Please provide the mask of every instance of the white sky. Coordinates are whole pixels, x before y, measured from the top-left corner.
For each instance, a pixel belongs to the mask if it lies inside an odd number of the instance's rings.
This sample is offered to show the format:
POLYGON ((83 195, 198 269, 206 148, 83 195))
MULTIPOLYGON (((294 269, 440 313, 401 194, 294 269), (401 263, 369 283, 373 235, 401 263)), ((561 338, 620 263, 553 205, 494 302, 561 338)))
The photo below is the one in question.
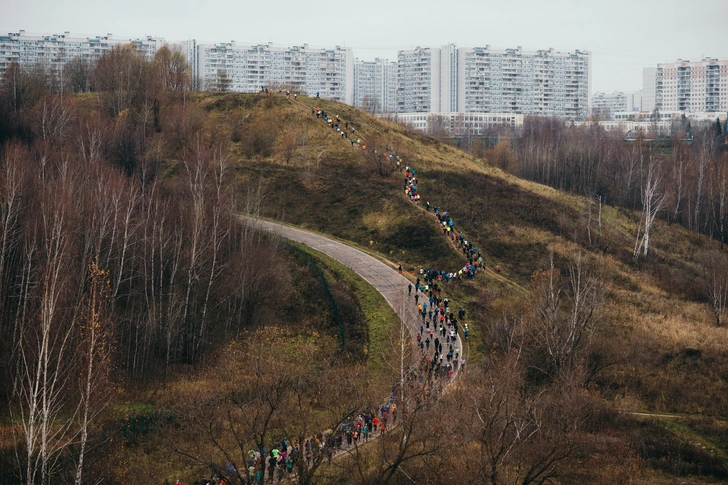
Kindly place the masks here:
POLYGON ((450 42, 462 47, 477 47, 489 44, 494 48, 554 49, 564 51, 583 49, 593 52, 592 91, 634 91, 642 88, 642 68, 679 59, 701 60, 704 56, 728 59, 728 0, 614 0, 597 2, 593 0, 365 0, 361 1, 311 0, 307 2, 286 0, 92 0, 0 0, 0 33, 16 32, 22 28, 28 33, 62 33, 66 31, 79 36, 113 34, 117 38, 155 35, 170 41, 192 38, 210 42, 236 41, 240 44, 273 43, 286 46, 307 43, 313 47, 345 46, 353 48, 355 57, 368 60, 378 57, 395 59, 397 50, 417 46, 436 47, 450 42))

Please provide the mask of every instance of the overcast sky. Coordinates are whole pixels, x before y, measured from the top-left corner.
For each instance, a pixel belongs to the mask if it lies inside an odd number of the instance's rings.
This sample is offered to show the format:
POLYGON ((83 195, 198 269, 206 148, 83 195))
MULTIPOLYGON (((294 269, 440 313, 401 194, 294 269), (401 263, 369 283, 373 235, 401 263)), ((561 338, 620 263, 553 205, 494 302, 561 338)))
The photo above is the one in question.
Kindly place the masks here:
POLYGON ((211 42, 236 41, 240 44, 274 43, 282 46, 308 44, 315 47, 344 46, 353 48, 355 57, 368 60, 378 57, 395 59, 397 50, 421 46, 437 47, 450 42, 462 47, 477 47, 489 44, 494 48, 554 49, 564 51, 583 49, 593 52, 592 91, 634 91, 642 88, 642 68, 679 59, 701 60, 704 56, 728 59, 728 0, 615 0, 598 2, 593 0, 368 0, 364 1, 216 0, 0 0, 0 32, 59 33, 66 31, 83 37, 113 33, 115 38, 154 35, 171 41, 191 38, 211 42))

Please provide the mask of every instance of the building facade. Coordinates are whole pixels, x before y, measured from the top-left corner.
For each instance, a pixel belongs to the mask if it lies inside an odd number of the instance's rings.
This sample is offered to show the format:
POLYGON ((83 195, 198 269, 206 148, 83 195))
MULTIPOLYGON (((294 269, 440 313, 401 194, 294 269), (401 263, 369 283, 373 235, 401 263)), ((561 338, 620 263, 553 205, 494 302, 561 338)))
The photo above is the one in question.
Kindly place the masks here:
MULTIPOLYGON (((570 120, 586 119, 590 113, 591 55, 586 51, 557 52, 553 50, 523 51, 520 47, 513 49, 494 49, 489 46, 465 48, 450 44, 434 48, 422 47, 399 51, 397 60, 354 61, 351 48, 312 48, 308 45, 284 47, 271 44, 239 45, 235 42, 203 43, 191 39, 173 44, 187 57, 193 81, 193 88, 242 92, 258 92, 267 88, 281 88, 355 105, 374 113, 506 113, 541 116, 555 116, 570 120)), ((131 43, 150 60, 166 41, 150 36, 143 39, 116 39, 110 34, 93 38, 73 37, 68 33, 52 35, 30 36, 21 31, 0 37, 0 75, 14 60, 23 66, 45 64, 58 74, 69 60, 79 57, 94 60, 117 45, 131 43)), ((678 88, 678 71, 664 66, 655 70, 656 86, 673 86, 682 93, 689 93, 690 101, 677 101, 665 89, 652 97, 663 107, 669 104, 697 106, 702 98, 706 107, 721 107, 725 102, 725 62, 711 61, 704 67, 689 66, 690 75, 686 75, 683 68, 678 88), (694 77, 699 80, 685 88, 686 80, 694 77)), ((622 101, 613 111, 630 110, 622 101)), ((597 97, 596 102, 607 101, 597 97)))
POLYGON ((310 48, 306 43, 302 46, 280 47, 269 44, 246 46, 238 45, 234 42, 215 44, 197 44, 183 51, 187 52, 189 65, 195 66, 195 72, 202 89, 225 90, 240 92, 258 92, 267 88, 282 88, 309 95, 323 97, 352 105, 354 98, 354 64, 351 50, 337 46, 331 49, 325 48, 310 48))
POLYGON ((568 119, 584 119, 589 113, 589 97, 591 86, 591 55, 587 52, 577 50, 572 53, 563 53, 552 50, 524 51, 519 47, 515 49, 495 49, 488 47, 459 48, 459 69, 461 90, 458 99, 458 112, 473 112, 514 113, 541 116, 556 116, 568 119))
POLYGON ((592 116, 597 116, 601 119, 606 120, 611 120, 614 113, 632 111, 628 109, 628 103, 627 96, 625 93, 616 91, 610 94, 599 92, 594 93, 591 98, 591 112, 592 116))
MULTIPOLYGON (((190 67, 195 89, 220 89, 242 92, 256 92, 267 87, 281 86, 314 96, 318 94, 323 97, 351 104, 353 100, 353 57, 350 49, 334 48, 311 48, 307 45, 288 47, 277 47, 270 44, 239 46, 235 42, 208 44, 191 39, 174 43, 169 46, 178 49, 185 55, 190 67)), ((80 58, 94 61, 117 45, 132 44, 146 59, 151 60, 159 49, 168 43, 163 39, 149 36, 142 39, 114 38, 112 34, 93 37, 73 37, 70 33, 46 35, 28 35, 22 30, 0 37, 0 81, 7 67, 14 61, 23 67, 48 66, 53 74, 62 77, 64 65, 73 59, 80 58)))
POLYGON ((374 114, 391 113, 397 111, 397 62, 377 58, 373 61, 362 61, 357 59, 354 64, 354 96, 353 105, 374 114))
POLYGON ((584 119, 590 114, 591 66, 591 53, 577 50, 571 53, 556 52, 552 49, 529 52, 524 51, 520 48, 499 50, 489 47, 459 48, 452 44, 436 48, 418 48, 398 53, 397 111, 401 113, 510 113, 541 116, 555 116, 567 119, 584 119))
POLYGON ((597 116, 603 120, 613 120, 615 113, 622 113, 637 112, 642 109, 642 91, 624 93, 616 91, 610 94, 599 92, 594 93, 591 98, 591 112, 592 116, 597 116))
POLYGON ((403 113, 420 112, 426 113, 433 112, 439 112, 440 104, 440 48, 423 48, 419 46, 412 50, 399 51, 397 63, 398 68, 397 97, 397 112, 403 113))
POLYGON ((659 64, 655 67, 645 68, 643 72, 643 91, 644 95, 642 109, 649 111, 678 111, 691 113, 704 112, 708 113, 728 111, 728 60, 722 60, 707 58, 701 61, 695 62, 680 60, 674 63, 659 64))
POLYGON ((0 81, 8 66, 14 61, 24 67, 30 67, 38 65, 50 68, 51 72, 58 77, 63 77, 63 67, 73 59, 80 58, 92 61, 97 59, 117 45, 132 44, 146 58, 151 60, 159 48, 166 44, 165 39, 149 36, 142 39, 115 38, 110 33, 104 36, 88 37, 73 37, 68 31, 62 34, 40 35, 27 35, 23 29, 15 33, 10 33, 6 35, 0 35, 0 81))

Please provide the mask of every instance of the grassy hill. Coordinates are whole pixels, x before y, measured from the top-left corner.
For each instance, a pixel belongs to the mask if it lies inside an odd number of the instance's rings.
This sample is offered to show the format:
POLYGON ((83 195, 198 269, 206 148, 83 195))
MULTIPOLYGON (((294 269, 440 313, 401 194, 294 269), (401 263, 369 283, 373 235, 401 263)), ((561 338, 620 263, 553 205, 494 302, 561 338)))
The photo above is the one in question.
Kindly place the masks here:
MULTIPOLYGON (((456 268, 463 261, 440 233, 434 217, 408 201, 401 191, 402 177, 398 172, 383 178, 365 156, 311 114, 310 107, 316 106, 356 127, 372 149, 385 150, 384 143, 394 148, 407 164, 417 169, 422 200, 449 211, 459 228, 484 254, 489 274, 453 290, 458 303, 465 305, 476 328, 481 353, 492 347, 489 335, 499 319, 523 309, 529 300, 533 272, 548 268, 551 255, 563 274, 579 252, 599 262, 600 276, 609 286, 593 338, 605 358, 593 386, 610 405, 622 412, 674 413, 684 420, 706 415, 722 424, 728 413, 728 341, 725 329, 717 327, 706 294, 706 277, 712 257, 725 257, 718 243, 658 220, 653 230, 649 257, 636 263, 631 259, 640 213, 607 206, 598 207, 597 202, 523 181, 449 146, 339 103, 298 97, 302 102, 292 103, 279 96, 272 101, 260 95, 246 110, 269 121, 280 133, 270 156, 239 156, 238 173, 249 184, 261 183, 264 195, 261 214, 369 247, 393 263, 401 262, 411 272, 421 267, 456 268)), ((222 95, 202 101, 212 113, 229 104, 234 95, 222 95)))
MULTIPOLYGON (((501 399, 514 414, 539 434, 537 442, 522 442, 500 461, 502 477, 554 455, 561 483, 642 483, 701 482, 728 479, 728 341, 725 328, 717 326, 707 284, 726 258, 719 243, 660 220, 653 225, 649 257, 632 261, 640 214, 524 181, 448 145, 337 102, 272 94, 198 94, 161 100, 151 122, 140 107, 108 116, 94 93, 70 99, 82 135, 58 139, 57 145, 71 154, 76 137, 83 144, 91 126, 108 139, 98 157, 117 169, 97 176, 106 185, 104 177, 134 180, 146 195, 152 181, 159 184, 170 227, 180 229, 177 259, 194 269, 186 236, 193 233, 190 187, 194 157, 230 162, 234 172, 234 189, 223 200, 235 210, 285 222, 349 242, 406 271, 413 279, 423 268, 453 271, 465 265, 465 257, 442 233, 434 215, 423 207, 426 202, 450 213, 458 232, 481 251, 488 268, 474 279, 446 286, 451 308, 465 308, 471 332, 468 370, 449 393, 427 406, 419 423, 439 423, 444 415, 454 417, 445 434, 440 426, 420 426, 402 442, 394 432, 381 446, 321 473, 323 483, 405 482, 404 475, 386 473, 388 453, 404 453, 408 474, 419 483, 451 483, 455 478, 479 483, 489 476, 483 469, 495 427, 482 427, 483 395, 501 399), (414 205, 403 193, 403 174, 390 166, 378 166, 373 151, 394 153, 416 171, 422 204, 414 205), (341 136, 313 114, 315 106, 340 119, 368 149, 341 136), (560 355, 549 340, 566 343, 569 322, 584 326, 576 344, 560 355), (423 455, 407 455, 407 442, 423 455), (552 316, 562 327, 544 325, 552 316)), ((215 281, 204 356, 185 359, 189 330, 180 333, 177 358, 164 362, 163 333, 149 338, 147 375, 138 383, 120 349, 118 376, 109 377, 119 389, 96 433, 104 441, 88 459, 92 471, 108 468, 107 481, 161 481, 179 476, 194 478, 209 472, 210 464, 244 459, 261 427, 254 410, 275 405, 275 432, 263 441, 316 434, 360 403, 372 405, 390 390, 392 374, 380 357, 392 340, 393 315, 370 287, 331 260, 270 239, 251 243, 235 229, 221 247, 228 248, 223 276, 215 281), (345 317, 346 343, 342 351, 325 287, 330 289, 345 317), (171 362, 171 380, 162 387, 161 369, 171 362)), ((135 342, 130 328, 142 319, 146 253, 137 249, 132 260, 138 269, 119 290, 126 304, 114 307, 114 320, 127 349, 135 342)), ((52 144, 39 141, 26 157, 29 164, 41 159, 52 144)), ((188 271, 190 284, 200 299, 205 295, 203 277, 188 271)), ((151 233, 160 220, 150 198, 145 225, 151 233)), ((43 112, 38 109, 26 116, 28 134, 43 112)), ((145 248, 148 240, 139 228, 135 248, 145 248)), ((8 451, 17 441, 9 431, 4 442, 8 451)), ((173 289, 181 296, 187 287, 178 283, 173 289)), ((514 430, 507 415, 505 437, 514 430)), ((118 237, 107 244, 115 255, 118 237)), ((190 317, 187 324, 194 329, 199 317, 190 317)), ((72 471, 72 451, 65 464, 72 471)), ((69 214, 77 207, 69 197, 69 214)))

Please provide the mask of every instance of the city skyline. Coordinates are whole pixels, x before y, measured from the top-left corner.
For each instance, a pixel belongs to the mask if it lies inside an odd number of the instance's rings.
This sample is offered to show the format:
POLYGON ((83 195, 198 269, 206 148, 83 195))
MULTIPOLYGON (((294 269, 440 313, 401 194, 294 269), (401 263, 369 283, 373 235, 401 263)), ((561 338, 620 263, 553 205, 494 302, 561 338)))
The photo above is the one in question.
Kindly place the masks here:
POLYGON ((190 64, 196 89, 230 90, 237 92, 258 92, 271 86, 283 86, 311 96, 319 96, 366 108, 369 112, 426 113, 519 113, 531 115, 554 116, 572 120, 585 119, 589 112, 589 95, 591 83, 591 54, 585 51, 559 52, 552 50, 524 51, 520 48, 507 50, 461 47, 452 44, 436 48, 420 48, 399 52, 397 61, 369 63, 354 60, 352 49, 339 47, 318 49, 306 45, 281 48, 268 44, 245 46, 232 42, 203 44, 193 40, 176 43, 148 35, 146 39, 123 39, 110 34, 92 37, 74 37, 71 32, 34 36, 21 31, 0 37, 0 78, 13 61, 23 66, 44 65, 57 77, 62 77, 66 66, 75 59, 98 59, 115 46, 130 42, 148 59, 153 58, 157 50, 167 44, 180 51, 190 64))
POLYGON ((74 0, 58 4, 41 0, 29 0, 21 5, 16 2, 3 7, 4 14, 0 20, 0 32, 59 33, 66 31, 79 36, 112 34, 116 37, 140 37, 151 35, 173 42, 193 38, 203 42, 227 42, 234 40, 241 44, 310 45, 314 47, 347 47, 352 49, 355 57, 364 60, 384 59, 396 60, 398 51, 417 47, 437 47, 451 43, 473 47, 515 48, 520 46, 525 50, 552 48, 558 51, 588 50, 593 53, 593 92, 633 91, 641 89, 643 68, 680 59, 698 61, 705 57, 728 58, 728 47, 721 40, 722 24, 728 16, 728 2, 721 0, 699 0, 691 3, 648 0, 638 2, 616 1, 606 5, 567 0, 551 2, 523 2, 511 5, 493 2, 454 1, 445 8, 430 1, 388 3, 378 0, 369 1, 366 8, 332 8, 331 4, 320 2, 303 5, 283 0, 270 7, 259 3, 244 5, 222 0, 205 3, 191 0, 182 3, 163 0, 152 3, 129 0, 121 10, 117 3, 74 0))

